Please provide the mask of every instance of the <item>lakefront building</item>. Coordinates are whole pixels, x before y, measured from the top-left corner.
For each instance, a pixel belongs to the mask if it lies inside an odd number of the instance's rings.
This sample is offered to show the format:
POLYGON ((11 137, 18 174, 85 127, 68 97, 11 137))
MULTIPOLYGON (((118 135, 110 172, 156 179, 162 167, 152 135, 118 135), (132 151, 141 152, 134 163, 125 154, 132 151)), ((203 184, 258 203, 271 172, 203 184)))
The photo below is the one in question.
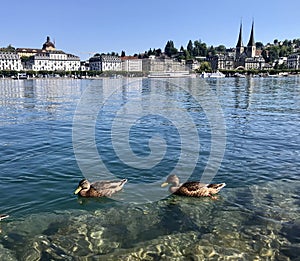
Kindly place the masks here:
POLYGON ((120 57, 111 55, 104 55, 96 54, 96 55, 90 58, 89 60, 89 64, 90 70, 95 71, 121 71, 122 69, 122 62, 120 57))
POLYGON ((294 53, 296 54, 292 54, 287 57, 287 68, 290 69, 300 69, 300 54, 294 53))
POLYGON ((12 70, 19 71, 23 69, 23 67, 21 61, 21 60, 18 54, 14 52, 0 52, 0 70, 12 70))
POLYGON ((30 70, 39 71, 76 71, 80 70, 80 61, 79 57, 75 56, 76 55, 67 54, 62 51, 50 51, 52 52, 41 53, 35 54, 37 55, 32 56, 26 64, 27 64, 26 68, 30 70))
POLYGON ((150 72, 176 72, 189 71, 188 67, 186 66, 184 62, 180 62, 172 59, 168 57, 164 56, 157 58, 153 55, 151 55, 147 58, 142 59, 142 67, 143 71, 150 72))
POLYGON ((142 59, 138 59, 138 57, 132 56, 123 56, 125 57, 121 57, 122 65, 122 71, 129 72, 141 72, 142 70, 142 59))
POLYGON ((50 37, 48 36, 45 43, 43 44, 42 49, 24 48, 17 48, 17 52, 19 56, 24 57, 28 57, 25 60, 24 65, 25 69, 29 70, 40 71, 76 71, 80 70, 80 58, 72 54, 66 53, 60 50, 56 50, 54 43, 50 41, 50 37))

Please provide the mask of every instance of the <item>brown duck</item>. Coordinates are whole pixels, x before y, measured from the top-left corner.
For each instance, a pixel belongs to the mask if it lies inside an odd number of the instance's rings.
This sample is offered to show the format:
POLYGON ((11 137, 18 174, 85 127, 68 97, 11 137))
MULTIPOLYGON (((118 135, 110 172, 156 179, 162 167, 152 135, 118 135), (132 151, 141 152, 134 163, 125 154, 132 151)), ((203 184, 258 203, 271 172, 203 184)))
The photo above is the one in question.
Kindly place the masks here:
POLYGON ((83 197, 109 197, 122 189, 124 185, 127 181, 127 179, 118 180, 112 181, 98 181, 91 183, 86 179, 84 179, 80 181, 78 186, 74 193, 74 194, 78 194, 83 197))
POLYGON ((225 183, 213 184, 207 184, 196 181, 186 182, 182 184, 180 184, 179 178, 175 175, 169 175, 166 181, 160 186, 165 188, 168 184, 172 184, 169 188, 170 193, 182 196, 197 197, 210 197, 213 199, 217 199, 214 195, 218 193, 222 188, 226 186, 226 184, 225 183))

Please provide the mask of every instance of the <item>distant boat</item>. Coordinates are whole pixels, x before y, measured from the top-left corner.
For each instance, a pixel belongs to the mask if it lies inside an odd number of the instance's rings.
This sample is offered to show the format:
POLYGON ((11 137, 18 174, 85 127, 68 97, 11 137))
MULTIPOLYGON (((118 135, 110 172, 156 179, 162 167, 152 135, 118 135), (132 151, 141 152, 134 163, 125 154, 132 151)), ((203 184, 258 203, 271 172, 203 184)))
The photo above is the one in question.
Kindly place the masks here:
POLYGON ((225 74, 224 74, 219 71, 215 72, 209 73, 204 72, 201 74, 201 78, 224 78, 225 76, 225 74))
POLYGON ((16 80, 17 79, 28 79, 28 75, 25 73, 18 73, 17 76, 16 80))
POLYGON ((245 78, 247 77, 243 74, 237 73, 236 73, 235 72, 234 77, 245 78))

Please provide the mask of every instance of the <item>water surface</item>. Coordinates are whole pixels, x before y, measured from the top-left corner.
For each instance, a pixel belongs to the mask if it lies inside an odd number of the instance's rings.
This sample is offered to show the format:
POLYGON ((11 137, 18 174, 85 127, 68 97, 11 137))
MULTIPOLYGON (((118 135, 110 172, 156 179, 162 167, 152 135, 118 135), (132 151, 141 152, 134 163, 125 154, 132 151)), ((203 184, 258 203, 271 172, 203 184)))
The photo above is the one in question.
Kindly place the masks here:
MULTIPOLYGON (((168 100, 176 100, 179 110, 186 109, 198 128, 200 144, 199 159, 190 179, 199 179, 210 154, 211 138, 210 125, 203 109, 192 98, 201 94, 202 79, 175 79, 172 84, 188 84, 193 96, 166 85, 158 86, 146 79, 114 79, 80 80, 68 79, 0 80, 0 156, 1 178, 0 186, 1 212, 9 214, 10 218, 0 223, 0 260, 72 260, 76 257, 94 258, 100 260, 216 260, 226 257, 231 260, 296 260, 300 255, 300 199, 299 195, 300 149, 300 77, 269 78, 239 78, 211 79, 205 82, 217 97, 222 108, 226 125, 226 150, 221 166, 213 181, 227 184, 216 201, 206 198, 195 199, 172 196, 159 201, 142 204, 127 204, 109 199, 80 199, 72 194, 79 181, 84 175, 78 165, 74 153, 72 137, 73 121, 77 106, 85 90, 92 85, 91 103, 96 95, 105 95, 116 84, 124 86, 123 92, 110 96, 106 106, 96 118, 95 140, 103 160, 111 171, 119 178, 128 177, 127 193, 134 186, 161 180, 175 167, 181 152, 193 156, 193 139, 182 150, 179 131, 170 120, 153 116, 141 119, 130 131, 130 144, 134 153, 143 157, 149 156, 149 137, 159 134, 166 142, 168 150, 162 163, 151 169, 145 170, 137 169, 119 160, 111 145, 110 132, 112 119, 117 111, 121 110, 130 98, 142 99, 145 111, 153 106, 166 110, 170 116, 178 110, 168 100), (154 94, 162 91, 165 98, 164 102, 150 100, 154 94), (130 88, 131 81, 137 81, 139 88, 130 88)), ((189 128, 189 119, 183 118, 179 122, 189 128)), ((139 189, 130 192, 138 196, 143 194, 139 189)), ((159 193, 162 189, 158 186, 152 193, 159 193)), ((134 113, 127 113, 128 119, 135 117, 134 113)), ((86 155, 86 163, 92 160, 86 155)), ((117 197, 122 198, 122 191, 117 197)))

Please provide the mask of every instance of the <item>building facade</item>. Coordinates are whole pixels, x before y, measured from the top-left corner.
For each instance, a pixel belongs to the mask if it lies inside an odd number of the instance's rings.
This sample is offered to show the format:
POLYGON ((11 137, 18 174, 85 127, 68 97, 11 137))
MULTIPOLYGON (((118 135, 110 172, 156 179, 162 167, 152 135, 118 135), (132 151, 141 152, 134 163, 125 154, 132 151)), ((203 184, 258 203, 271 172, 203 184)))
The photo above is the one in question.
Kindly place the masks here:
POLYGON ((142 59, 142 67, 143 71, 150 72, 174 72, 185 71, 189 71, 188 67, 186 66, 184 62, 180 62, 164 56, 159 58, 157 58, 153 55, 152 55, 148 58, 142 59))
POLYGON ((295 53, 297 54, 292 54, 287 57, 287 68, 290 69, 300 69, 300 54, 299 54, 295 53))
POLYGON ((212 70, 214 71, 221 70, 231 70, 235 68, 235 60, 233 56, 222 54, 218 54, 207 58, 207 61, 210 62, 212 70))
POLYGON ((200 62, 196 60, 192 59, 188 60, 186 62, 186 67, 187 67, 189 71, 194 71, 200 68, 200 62))
POLYGON ((122 63, 121 58, 117 56, 107 55, 95 55, 95 56, 90 58, 89 61, 90 70, 97 71, 121 71, 122 69, 122 63))
POLYGON ((18 54, 14 52, 0 52, 0 70, 13 70, 18 71, 23 70, 23 66, 22 65, 21 60, 18 54))
POLYGON ((42 52, 30 57, 30 58, 26 63, 26 68, 30 70, 39 71, 76 71, 80 70, 80 61, 79 57, 76 56, 71 54, 67 54, 62 51, 50 51, 52 52, 48 52, 44 53, 42 52))
POLYGON ((50 37, 48 36, 45 43, 43 44, 42 49, 24 48, 17 48, 17 52, 19 56, 24 57, 28 57, 24 63, 24 69, 28 70, 41 71, 76 71, 80 70, 80 58, 72 54, 66 53, 60 50, 56 50, 54 43, 50 42, 50 37))
POLYGON ((121 57, 122 65, 122 71, 129 72, 141 72, 142 70, 142 59, 138 59, 138 57, 128 56, 124 56, 126 57, 121 57))

